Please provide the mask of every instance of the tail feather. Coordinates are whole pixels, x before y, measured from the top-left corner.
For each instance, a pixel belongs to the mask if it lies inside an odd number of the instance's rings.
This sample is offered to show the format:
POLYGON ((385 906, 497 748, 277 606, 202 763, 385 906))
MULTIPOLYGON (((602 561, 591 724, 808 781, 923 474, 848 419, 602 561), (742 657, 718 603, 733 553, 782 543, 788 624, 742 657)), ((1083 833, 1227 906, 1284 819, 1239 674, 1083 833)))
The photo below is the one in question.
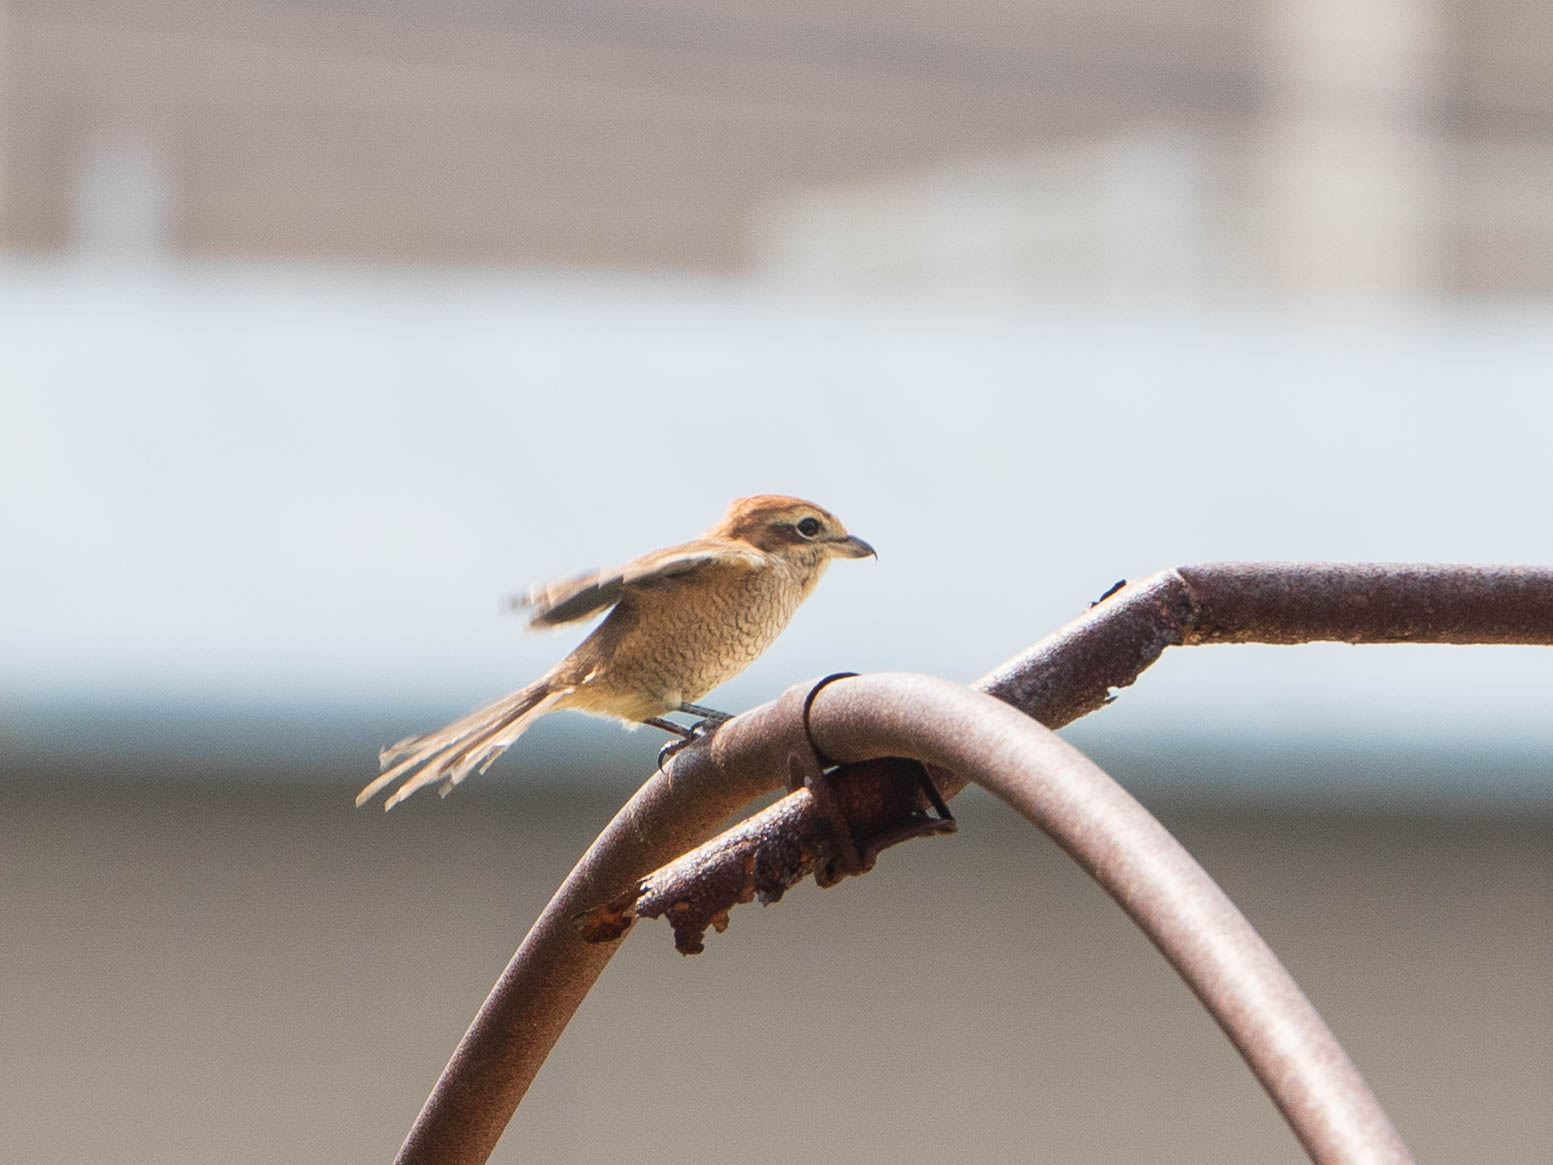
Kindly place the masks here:
POLYGON ((379 751, 381 773, 355 797, 358 808, 400 777, 405 779, 384 804, 387 810, 426 785, 440 782, 443 796, 472 771, 482 772, 540 716, 548 712, 568 693, 569 689, 554 690, 542 679, 432 733, 409 737, 379 751))

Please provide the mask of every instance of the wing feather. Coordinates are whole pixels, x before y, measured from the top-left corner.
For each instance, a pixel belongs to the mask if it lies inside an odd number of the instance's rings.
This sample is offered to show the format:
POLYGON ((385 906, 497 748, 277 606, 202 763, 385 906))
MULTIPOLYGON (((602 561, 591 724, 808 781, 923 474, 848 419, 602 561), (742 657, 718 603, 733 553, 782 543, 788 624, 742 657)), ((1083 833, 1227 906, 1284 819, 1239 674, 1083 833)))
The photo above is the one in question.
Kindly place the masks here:
POLYGON ((513 598, 510 606, 530 609, 529 626, 536 628, 547 628, 583 620, 618 603, 631 589, 645 589, 692 580, 715 569, 763 569, 767 564, 767 557, 755 547, 735 540, 707 538, 647 554, 618 567, 571 576, 533 587, 525 596, 513 598))

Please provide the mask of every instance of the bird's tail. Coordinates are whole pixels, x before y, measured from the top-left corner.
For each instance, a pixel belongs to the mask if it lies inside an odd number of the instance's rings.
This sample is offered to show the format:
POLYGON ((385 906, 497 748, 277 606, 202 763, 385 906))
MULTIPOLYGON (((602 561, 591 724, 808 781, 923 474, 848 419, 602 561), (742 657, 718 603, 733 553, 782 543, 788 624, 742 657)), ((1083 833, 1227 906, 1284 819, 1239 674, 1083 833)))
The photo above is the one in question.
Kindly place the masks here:
POLYGON ((358 808, 392 782, 404 776, 404 781, 384 803, 387 810, 424 786, 441 781, 440 794, 445 795, 472 771, 482 772, 540 716, 553 709, 572 689, 568 688, 553 689, 547 679, 540 680, 429 734, 409 737, 379 752, 381 774, 360 791, 355 800, 358 808))

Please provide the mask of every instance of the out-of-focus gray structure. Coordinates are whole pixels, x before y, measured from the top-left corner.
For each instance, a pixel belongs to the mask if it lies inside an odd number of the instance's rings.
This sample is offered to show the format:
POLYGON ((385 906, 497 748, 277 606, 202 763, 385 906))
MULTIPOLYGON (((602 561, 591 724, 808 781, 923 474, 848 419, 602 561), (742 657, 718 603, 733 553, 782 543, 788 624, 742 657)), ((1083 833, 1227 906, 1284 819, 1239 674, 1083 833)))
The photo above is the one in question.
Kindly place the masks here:
POLYGON ((83 0, 8 0, 0 6, 0 247, 28 253, 157 245, 181 255, 781 273, 872 284, 929 280, 1152 296, 1553 294, 1553 18, 1516 0, 1313 0, 1255 4, 1186 0, 1148 6, 889 2, 859 6, 664 3, 528 5, 161 0, 129 8, 83 0))

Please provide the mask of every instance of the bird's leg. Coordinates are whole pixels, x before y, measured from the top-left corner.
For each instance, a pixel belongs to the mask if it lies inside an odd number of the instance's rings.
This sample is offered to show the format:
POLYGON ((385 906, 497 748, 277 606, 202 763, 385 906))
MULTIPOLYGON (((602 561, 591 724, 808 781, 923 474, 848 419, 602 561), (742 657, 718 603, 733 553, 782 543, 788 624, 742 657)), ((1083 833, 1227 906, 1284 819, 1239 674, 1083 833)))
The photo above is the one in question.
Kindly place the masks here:
POLYGON ((679 706, 679 711, 698 718, 700 722, 716 727, 732 719, 732 715, 692 703, 682 702, 679 706))
POLYGON ((661 717, 649 717, 642 721, 643 724, 660 729, 680 738, 687 743, 693 735, 693 729, 682 726, 674 722, 661 717))

